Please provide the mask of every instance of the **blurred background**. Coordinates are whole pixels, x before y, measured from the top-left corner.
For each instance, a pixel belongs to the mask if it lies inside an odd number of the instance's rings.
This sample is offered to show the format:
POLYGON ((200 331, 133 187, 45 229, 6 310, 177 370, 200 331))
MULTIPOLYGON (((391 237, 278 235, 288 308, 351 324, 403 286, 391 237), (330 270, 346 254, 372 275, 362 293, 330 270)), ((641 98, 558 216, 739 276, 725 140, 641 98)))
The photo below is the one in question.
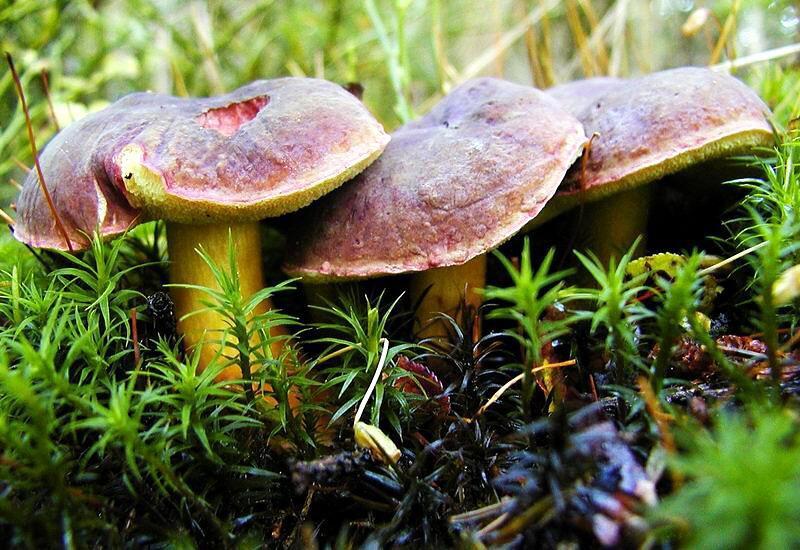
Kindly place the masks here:
MULTIPOLYGON (((424 112, 454 85, 477 75, 491 75, 543 87, 591 75, 635 75, 686 64, 703 65, 735 62, 724 66, 755 87, 773 108, 779 125, 786 124, 797 112, 800 84, 796 48, 773 50, 800 42, 800 7, 791 0, 496 0, 245 0, 236 2, 159 0, 102 1, 0 0, 0 44, 13 55, 30 105, 37 144, 42 147, 56 129, 132 91, 147 90, 178 95, 205 95, 226 92, 255 79, 290 75, 323 77, 343 84, 359 83, 367 106, 390 129, 424 112), (47 104, 48 86, 52 107, 47 104)), ((0 78, 0 204, 7 206, 17 191, 15 183, 24 180, 24 168, 32 162, 23 119, 9 70, 4 66, 0 78)))

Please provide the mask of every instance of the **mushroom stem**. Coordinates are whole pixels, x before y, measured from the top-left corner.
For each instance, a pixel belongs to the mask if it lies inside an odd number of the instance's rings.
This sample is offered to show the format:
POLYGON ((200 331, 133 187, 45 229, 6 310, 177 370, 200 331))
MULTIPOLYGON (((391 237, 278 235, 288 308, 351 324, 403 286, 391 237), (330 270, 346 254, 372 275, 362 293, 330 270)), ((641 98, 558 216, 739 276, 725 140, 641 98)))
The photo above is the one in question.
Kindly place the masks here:
MULTIPOLYGON (((652 190, 650 185, 643 185, 636 188, 617 193, 610 197, 586 205, 581 214, 581 233, 583 237, 578 244, 593 251, 606 266, 611 257, 620 258, 640 235, 644 236, 646 233, 652 190)), ((645 244, 643 239, 634 254, 635 257, 643 253, 645 244)))
MULTIPOLYGON (((229 268, 228 243, 229 231, 236 250, 236 267, 239 277, 241 295, 245 300, 265 286, 262 267, 261 235, 258 222, 230 224, 189 225, 167 222, 167 234, 170 263, 170 277, 173 284, 197 285, 215 289, 219 287, 210 269, 195 249, 201 247, 214 263, 224 269, 229 268)), ((205 368, 219 352, 220 345, 217 341, 222 330, 230 327, 222 315, 214 311, 203 311, 184 318, 189 313, 205 309, 204 303, 210 300, 208 294, 191 288, 171 287, 170 292, 175 305, 179 333, 183 335, 187 349, 201 344, 200 369, 205 368)), ((237 379, 243 376, 238 366, 229 366, 220 374, 219 379, 237 379)), ((272 308, 269 301, 265 301, 251 315, 258 315, 272 308)), ((283 342, 279 340, 271 344, 273 354, 277 356, 281 353, 283 342)), ((271 336, 284 335, 283 329, 273 328, 271 336)))
POLYGON ((467 305, 477 308, 482 304, 482 296, 475 291, 485 286, 486 266, 486 255, 482 254, 463 264, 432 269, 412 275, 409 288, 412 303, 420 302, 415 314, 418 328, 417 334, 421 339, 447 335, 446 327, 441 321, 431 321, 437 313, 444 313, 453 317, 460 323, 464 312, 457 311, 463 297, 467 305))

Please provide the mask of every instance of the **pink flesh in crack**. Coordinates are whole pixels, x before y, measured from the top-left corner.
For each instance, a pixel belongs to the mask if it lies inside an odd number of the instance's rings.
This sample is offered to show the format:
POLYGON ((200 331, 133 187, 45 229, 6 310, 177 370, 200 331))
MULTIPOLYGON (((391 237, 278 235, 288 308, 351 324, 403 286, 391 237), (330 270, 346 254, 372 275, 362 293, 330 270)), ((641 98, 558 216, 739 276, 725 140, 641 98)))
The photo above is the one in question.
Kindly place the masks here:
POLYGON ((223 107, 209 109, 198 116, 196 120, 202 127, 215 130, 221 134, 228 137, 236 133, 240 126, 254 119, 258 114, 269 102, 269 96, 259 96, 244 101, 232 103, 223 107))

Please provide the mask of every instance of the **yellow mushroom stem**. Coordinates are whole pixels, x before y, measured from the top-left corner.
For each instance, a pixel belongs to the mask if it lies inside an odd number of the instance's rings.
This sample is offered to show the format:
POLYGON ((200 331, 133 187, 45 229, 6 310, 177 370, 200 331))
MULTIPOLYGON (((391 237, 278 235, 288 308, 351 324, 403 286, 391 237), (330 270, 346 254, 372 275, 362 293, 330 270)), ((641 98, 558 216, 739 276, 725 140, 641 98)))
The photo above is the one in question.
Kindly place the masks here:
MULTIPOLYGON (((619 258, 626 253, 637 237, 646 235, 652 191, 650 185, 642 185, 635 188, 616 193, 610 196, 585 205, 580 215, 580 226, 579 230, 581 237, 575 244, 575 248, 592 250, 606 266, 611 257, 619 258)), ((644 252, 645 242, 642 238, 633 257, 640 255, 644 252)))
POLYGON ((458 310, 463 298, 467 305, 476 308, 482 304, 482 296, 475 290, 485 288, 486 266, 486 255, 482 254, 463 264, 432 269, 412 275, 410 283, 410 296, 413 304, 419 303, 416 313, 418 338, 429 338, 447 335, 447 330, 444 322, 432 320, 439 313, 444 313, 453 317, 459 322, 463 322, 463 312, 458 310))
MULTIPOLYGON (((246 299, 265 287, 262 266, 261 233, 258 222, 231 224, 190 225, 167 222, 167 234, 170 263, 170 276, 172 284, 183 284, 198 285, 215 289, 219 287, 208 266, 196 251, 200 247, 222 269, 229 269, 228 242, 229 231, 236 250, 237 267, 242 297, 246 299)), ((213 311, 205 311, 183 318, 189 313, 205 309, 204 302, 209 302, 212 298, 202 291, 179 287, 171 287, 170 291, 175 307, 179 333, 183 335, 187 351, 201 344, 200 367, 205 368, 220 351, 220 336, 229 325, 223 316, 213 311)), ((238 366, 228 366, 218 378, 223 380, 240 379, 242 374, 238 366)), ((271 344, 273 355, 280 356, 284 341, 279 340, 271 344)), ((258 315, 270 309, 271 305, 267 300, 252 315, 258 315)), ((277 327, 270 335, 274 337, 286 333, 277 327)), ((230 348, 222 352, 229 354, 230 348)), ((235 344, 235 340, 226 345, 235 344)))

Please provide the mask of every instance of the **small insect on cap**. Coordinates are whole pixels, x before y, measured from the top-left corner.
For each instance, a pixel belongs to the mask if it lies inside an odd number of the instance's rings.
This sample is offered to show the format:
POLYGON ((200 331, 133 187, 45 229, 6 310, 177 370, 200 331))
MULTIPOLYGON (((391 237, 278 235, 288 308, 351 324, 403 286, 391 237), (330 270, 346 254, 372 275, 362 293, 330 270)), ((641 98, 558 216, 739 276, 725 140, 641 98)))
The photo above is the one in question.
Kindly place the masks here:
MULTIPOLYGON (((659 72, 629 80, 589 79, 547 90, 582 122, 588 135, 598 134, 592 142, 583 182, 584 200, 599 198, 658 179, 704 161, 742 153, 758 146, 773 145, 773 132, 768 120, 769 110, 756 93, 734 77, 703 68, 687 67, 659 72)), ((558 195, 576 195, 581 189, 578 183, 579 170, 575 172, 558 195)))
POLYGON ((579 154, 585 138, 581 124, 543 92, 489 77, 467 82, 448 95, 425 116, 397 130, 383 155, 354 181, 331 195, 329 199, 298 213, 296 240, 284 269, 289 273, 317 281, 364 278, 387 274, 422 271, 431 268, 461 264, 502 244, 536 216, 554 193, 567 170, 579 154))
MULTIPOLYGON (((323 80, 300 78, 255 81, 226 95, 209 98, 182 98, 150 93, 137 93, 124 97, 102 111, 89 115, 60 132, 41 154, 41 165, 56 208, 76 249, 88 246, 86 235, 98 230, 101 236, 116 236, 137 222, 158 218, 190 224, 249 221, 280 215, 301 208, 357 174, 378 156, 389 141, 381 126, 355 96, 335 84, 323 80)), ((16 239, 36 247, 67 249, 45 201, 34 173, 29 174, 17 204, 19 218, 15 230, 16 239)))

